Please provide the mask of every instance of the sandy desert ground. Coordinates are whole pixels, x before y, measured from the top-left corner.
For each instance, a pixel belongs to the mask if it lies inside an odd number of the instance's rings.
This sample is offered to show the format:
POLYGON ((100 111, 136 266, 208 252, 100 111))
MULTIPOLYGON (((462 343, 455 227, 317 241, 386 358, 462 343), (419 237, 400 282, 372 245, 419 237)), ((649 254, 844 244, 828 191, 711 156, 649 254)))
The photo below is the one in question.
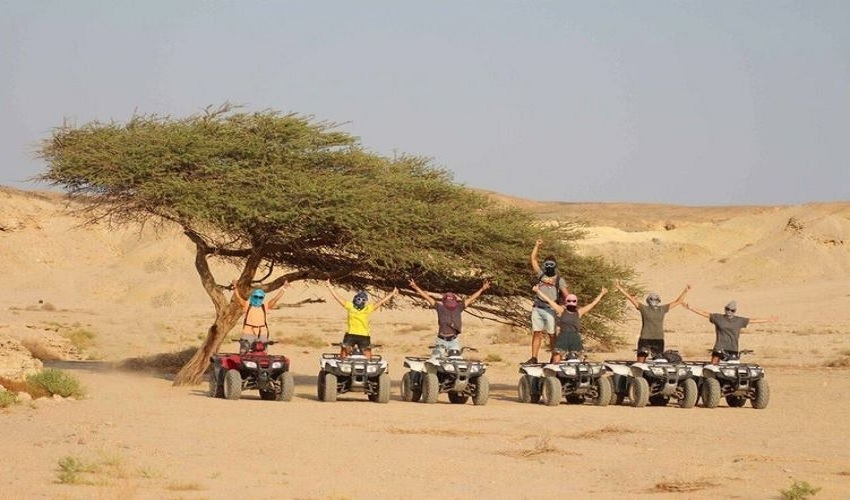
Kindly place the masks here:
MULTIPOLYGON (((777 498, 797 480, 821 488, 816 498, 850 498, 850 273, 850 202, 780 207, 733 207, 711 208, 613 204, 563 204, 504 199, 536 211, 544 219, 580 218, 591 226, 579 250, 634 265, 643 284, 669 302, 689 283, 691 304, 717 312, 729 299, 737 299, 741 316, 778 316, 779 322, 750 326, 741 345, 756 351, 750 360, 765 366, 773 393, 768 408, 701 408, 565 405, 554 407, 517 403, 518 363, 528 357, 527 337, 469 316, 465 317, 465 344, 479 348, 479 357, 490 359, 491 398, 487 406, 451 405, 444 394, 437 405, 402 402, 398 390, 404 356, 423 354, 433 334, 434 314, 401 300, 373 317, 374 340, 384 344, 394 385, 390 404, 369 403, 362 394, 342 395, 337 403, 317 402, 315 384, 319 355, 342 336, 343 311, 332 302, 283 307, 270 313, 273 333, 284 342, 271 348, 292 358, 297 390, 291 402, 267 402, 248 392, 239 402, 208 398, 205 386, 173 387, 167 374, 107 369, 104 363, 80 363, 69 370, 86 385, 88 396, 81 400, 36 400, 0 410, 0 498, 295 498, 299 499, 424 498, 536 498, 567 495, 576 498, 777 498), (71 459, 88 466, 75 484, 59 481, 59 463, 71 459)), ((179 233, 77 227, 57 196, 0 188, 0 339, 39 344, 70 358, 110 361, 179 351, 199 344, 213 310, 194 273, 192 247, 179 233), (84 331, 91 344, 76 351, 66 338, 84 331)), ((666 341, 689 358, 703 359, 714 338, 708 321, 680 307, 667 315, 666 341)), ((630 358, 639 323, 636 311, 618 332, 627 343, 615 352, 593 352, 592 359, 630 358)), ((330 298, 318 283, 293 285, 281 301, 289 305, 310 298, 330 298)), ((232 270, 218 268, 219 281, 230 281, 232 270)))

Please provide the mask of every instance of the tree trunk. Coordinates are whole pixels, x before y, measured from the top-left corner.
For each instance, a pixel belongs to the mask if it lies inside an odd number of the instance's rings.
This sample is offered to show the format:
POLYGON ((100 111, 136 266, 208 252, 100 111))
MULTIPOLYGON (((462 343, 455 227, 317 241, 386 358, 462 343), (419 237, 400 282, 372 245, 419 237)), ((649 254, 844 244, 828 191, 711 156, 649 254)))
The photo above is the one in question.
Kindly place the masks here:
POLYGON ((180 370, 176 375, 173 384, 176 386, 201 384, 204 380, 204 375, 209 365, 209 358, 218 351, 227 334, 237 322, 241 314, 241 310, 237 304, 231 303, 208 329, 208 333, 205 340, 192 357, 180 370))

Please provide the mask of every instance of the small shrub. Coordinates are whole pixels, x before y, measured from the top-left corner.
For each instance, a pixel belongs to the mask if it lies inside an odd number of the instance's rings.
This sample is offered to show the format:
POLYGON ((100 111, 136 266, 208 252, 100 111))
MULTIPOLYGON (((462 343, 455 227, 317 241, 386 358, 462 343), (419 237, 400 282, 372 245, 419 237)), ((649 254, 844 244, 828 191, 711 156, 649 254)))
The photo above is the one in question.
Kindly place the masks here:
MULTIPOLYGON (((63 397, 70 397, 79 398, 83 396, 85 392, 79 381, 74 377, 64 372, 54 369, 45 369, 42 372, 28 376, 26 380, 30 386, 39 387, 43 387, 49 394, 54 395, 58 394, 63 397)), ((37 396, 33 395, 34 399, 37 396)))
POLYGON ((5 408, 14 404, 18 401, 15 393, 8 391, 4 389, 0 388, 0 408, 5 408))
POLYGON ((20 381, 8 379, 0 376, 0 385, 10 392, 15 393, 19 393, 24 392, 30 395, 34 399, 51 396, 48 390, 39 384, 33 384, 26 381, 20 381))
POLYGON ((804 500, 817 494, 822 489, 819 487, 814 487, 806 481, 795 481, 788 489, 780 491, 781 498, 784 500, 804 500))
POLYGON ((485 357, 484 361, 490 363, 494 363, 501 362, 504 360, 503 359, 499 354, 491 353, 485 357))
POLYGON ((79 458, 71 456, 66 456, 59 460, 58 465, 58 470, 57 479, 59 483, 66 484, 85 484, 88 482, 83 479, 82 474, 97 472, 98 468, 96 464, 86 462, 79 458))
POLYGON ((96 335, 91 331, 81 328, 77 328, 64 334, 64 335, 74 347, 81 351, 93 346, 96 335))

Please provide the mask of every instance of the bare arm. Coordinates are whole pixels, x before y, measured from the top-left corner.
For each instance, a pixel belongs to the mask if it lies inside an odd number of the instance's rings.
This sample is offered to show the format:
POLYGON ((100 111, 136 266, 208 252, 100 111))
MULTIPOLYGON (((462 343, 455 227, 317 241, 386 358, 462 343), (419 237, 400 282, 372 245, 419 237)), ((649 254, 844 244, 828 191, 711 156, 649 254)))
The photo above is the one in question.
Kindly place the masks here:
POLYGON ((615 280, 614 283, 615 288, 625 296, 629 302, 633 305, 635 309, 639 309, 639 303, 636 298, 629 294, 620 284, 619 280, 615 280))
POLYGON ((706 318, 710 318, 710 313, 707 312, 694 306, 692 306, 688 303, 687 302, 683 302, 684 307, 689 310, 697 314, 706 318))
POLYGON ((749 320, 749 324, 755 324, 773 322, 777 321, 778 318, 776 316, 772 316, 768 318, 750 318, 749 320))
POLYGON ((542 243, 542 239, 538 239, 535 244, 532 251, 530 256, 530 260, 532 268, 536 274, 540 274, 542 271, 539 264, 538 260, 538 256, 539 248, 542 243))
POLYGON ((580 317, 589 312, 596 306, 601 299, 608 291, 608 288, 602 287, 599 294, 588 304, 582 307, 578 311, 579 317, 580 317))
POLYGON ((557 315, 560 316, 564 312, 565 308, 547 296, 543 294, 539 291, 539 288, 536 284, 532 289, 537 295, 540 299, 546 302, 552 309, 556 311, 557 315))
POLYGON ((484 280, 480 289, 467 298, 464 302, 464 306, 467 307, 480 297, 481 294, 490 287, 490 283, 488 280, 484 280))
POLYGON ((326 280, 326 285, 333 297, 342 307, 345 307, 345 302, 340 298, 331 285, 331 284, 330 280, 326 280))
POLYGON ((691 288, 691 285, 688 284, 678 297, 674 301, 669 304, 669 309, 672 309, 681 304, 682 304, 688 292, 691 288))
POLYGON ((388 294, 380 300, 375 304, 374 309, 376 311, 379 309, 395 295, 398 293, 398 289, 394 287, 393 291, 388 294))
POLYGON ((433 307, 436 303, 435 298, 430 294, 422 289, 417 285, 413 279, 409 280, 409 284, 414 291, 415 291, 429 303, 433 307))
POLYGON ((284 294, 285 290, 289 285, 288 281, 285 281, 278 292, 278 293, 273 296, 270 300, 268 304, 268 309, 274 309, 282 296, 284 294))

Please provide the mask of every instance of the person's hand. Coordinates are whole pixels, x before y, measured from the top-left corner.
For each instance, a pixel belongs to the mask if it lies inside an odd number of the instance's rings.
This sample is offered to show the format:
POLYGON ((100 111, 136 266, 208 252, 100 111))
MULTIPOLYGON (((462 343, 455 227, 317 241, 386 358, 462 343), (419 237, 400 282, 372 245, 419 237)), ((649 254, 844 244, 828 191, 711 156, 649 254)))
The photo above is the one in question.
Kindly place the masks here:
POLYGON ((689 304, 687 302, 683 302, 681 303, 685 308, 690 310, 689 304))
POLYGON ((691 290, 691 285, 689 284, 687 284, 685 288, 685 291, 687 291, 691 290))
POLYGON ((398 294, 399 291, 397 287, 394 287, 391 293, 393 294, 391 295, 395 295, 398 294))
POLYGON ((535 285, 532 287, 532 291, 536 293, 539 291, 539 286, 537 285, 535 285))
POLYGON ((330 279, 327 279, 325 283, 327 288, 331 289, 331 283, 330 279))
POLYGON ((607 293, 608 291, 608 289, 607 288, 603 286, 601 289, 600 293, 603 295, 607 293))
POLYGON ((490 284, 489 280, 484 280, 482 283, 481 289, 482 291, 486 290, 490 288, 490 284))
POLYGON ((540 247, 542 245, 543 241, 542 239, 537 239, 535 243, 535 247, 540 247))
POLYGON ((408 283, 412 288, 415 288, 416 286, 415 280, 411 278, 408 283))
POLYGON ((619 279, 614 279, 613 282, 614 287, 618 288, 619 289, 621 285, 619 279))

